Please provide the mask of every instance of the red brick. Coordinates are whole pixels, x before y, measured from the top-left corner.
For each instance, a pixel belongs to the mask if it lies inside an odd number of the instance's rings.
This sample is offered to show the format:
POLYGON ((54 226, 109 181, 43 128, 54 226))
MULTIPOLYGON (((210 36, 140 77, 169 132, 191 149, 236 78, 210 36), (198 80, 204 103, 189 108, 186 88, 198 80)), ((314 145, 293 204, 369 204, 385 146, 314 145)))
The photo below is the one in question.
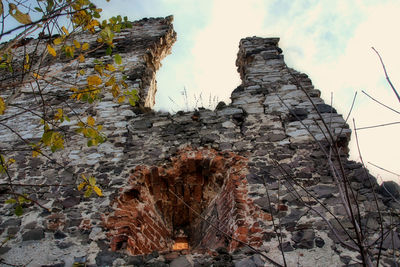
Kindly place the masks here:
POLYGON ((249 229, 246 227, 238 227, 235 232, 237 234, 247 234, 249 229))

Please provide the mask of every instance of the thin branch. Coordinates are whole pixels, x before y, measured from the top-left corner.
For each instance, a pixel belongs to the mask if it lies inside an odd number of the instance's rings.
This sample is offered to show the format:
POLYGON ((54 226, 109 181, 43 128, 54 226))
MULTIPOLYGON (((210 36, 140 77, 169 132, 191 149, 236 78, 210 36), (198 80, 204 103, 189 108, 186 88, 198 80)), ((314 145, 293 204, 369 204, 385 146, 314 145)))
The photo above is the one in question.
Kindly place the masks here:
POLYGON ((362 93, 363 93, 371 99, 379 104, 392 111, 400 115, 400 112, 396 110, 395 109, 388 106, 379 101, 371 96, 363 90, 362 89, 362 93))
POLYGON ((391 87, 399 102, 400 102, 400 96, 395 88, 391 82, 391 81, 387 73, 386 68, 382 59, 378 51, 373 47, 371 47, 375 52, 378 56, 382 65, 386 78, 386 79, 391 87))
MULTIPOLYGON (((263 183, 266 190, 266 193, 272 221, 274 232, 276 233, 279 243, 279 247, 281 251, 282 256, 284 265, 285 267, 287 266, 285 254, 283 250, 282 243, 282 232, 280 220, 279 215, 278 218, 278 222, 280 234, 278 231, 274 221, 275 220, 274 218, 273 211, 267 185, 265 179, 264 175, 263 177, 263 183)), ((278 206, 279 204, 279 189, 280 183, 278 186, 278 206)))
POLYGON ((14 192, 16 193, 7 193, 10 194, 16 194, 14 195, 20 196, 32 202, 42 208, 50 212, 50 209, 45 207, 37 201, 32 199, 33 198, 30 198, 25 195, 18 193, 14 192))
MULTIPOLYGON (((15 183, 10 184, 13 186, 24 187, 50 187, 54 186, 58 187, 67 186, 76 185, 74 184, 29 184, 15 183)), ((7 183, 0 183, 0 186, 5 186, 10 185, 7 183)))
POLYGON ((400 177, 400 174, 398 174, 394 172, 388 170, 375 164, 371 162, 366 162, 369 164, 374 166, 375 167, 387 172, 397 176, 400 177))
MULTIPOLYGON (((380 208, 379 209, 378 201, 374 187, 369 174, 367 172, 362 156, 359 144, 357 130, 354 131, 355 135, 357 148, 361 163, 362 163, 363 169, 366 176, 367 177, 371 187, 372 192, 374 197, 374 201, 376 205, 379 217, 380 223, 379 221, 381 233, 382 238, 379 246, 377 262, 377 266, 379 266, 380 259, 382 251, 383 239, 383 235, 384 231, 383 226, 383 219, 380 208)), ((354 118, 353 121, 354 129, 356 129, 356 126, 354 118)))
POLYGON ((70 6, 71 5, 70 3, 62 7, 57 10, 56 10, 51 14, 56 14, 51 16, 42 18, 33 22, 26 24, 20 25, 12 29, 5 32, 0 35, 0 39, 4 36, 10 34, 15 31, 21 29, 25 27, 29 27, 38 26, 36 25, 42 22, 46 22, 50 20, 61 16, 65 16, 72 15, 81 11, 88 10, 86 9, 76 10, 72 12, 60 13, 62 10, 70 6))
POLYGON ((387 126, 398 124, 400 124, 400 121, 396 122, 394 122, 382 124, 370 126, 362 127, 355 129, 356 130, 361 130, 375 128, 387 126))
MULTIPOLYGON (((289 191, 291 194, 295 194, 293 192, 297 193, 297 199, 298 199, 306 206, 313 210, 315 209, 303 201, 300 195, 289 181, 293 181, 294 184, 298 186, 310 197, 323 207, 337 222, 344 232, 349 238, 352 241, 357 245, 356 241, 353 239, 339 219, 334 215, 330 209, 317 198, 308 190, 294 179, 291 174, 287 172, 287 170, 283 168, 279 162, 275 161, 274 162, 275 166, 278 167, 279 171, 287 178, 286 180, 293 190, 289 191)), ((322 219, 324 219, 338 240, 345 246, 359 252, 360 248, 352 246, 351 245, 344 242, 341 238, 336 232, 336 231, 326 218, 325 219, 322 215, 322 219)), ((320 213, 316 211, 317 214, 321 214, 320 213)))

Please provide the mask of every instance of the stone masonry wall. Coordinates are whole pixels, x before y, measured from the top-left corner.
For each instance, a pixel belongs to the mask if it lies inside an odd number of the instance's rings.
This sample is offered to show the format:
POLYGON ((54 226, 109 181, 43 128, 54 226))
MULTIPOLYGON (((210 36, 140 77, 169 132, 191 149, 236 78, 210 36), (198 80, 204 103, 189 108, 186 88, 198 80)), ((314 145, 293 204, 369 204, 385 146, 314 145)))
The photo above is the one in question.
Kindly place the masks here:
MULTIPOLYGON (((31 204, 25 207, 25 215, 16 218, 9 204, 1 207, 0 231, 2 239, 12 236, 0 249, 0 257, 15 264, 69 266, 74 262, 84 262, 92 266, 186 266, 208 266, 212 263, 222 266, 272 266, 258 255, 253 255, 237 240, 249 243, 283 266, 282 249, 288 266, 358 266, 359 253, 352 249, 354 232, 353 226, 343 206, 330 164, 321 149, 329 151, 321 116, 330 129, 344 165, 344 170, 359 203, 360 219, 365 236, 370 240, 379 240, 379 217, 372 190, 377 190, 377 203, 381 211, 386 234, 383 241, 381 261, 382 266, 391 266, 400 255, 399 201, 395 185, 392 193, 398 199, 394 201, 358 163, 347 160, 348 144, 351 132, 342 116, 320 98, 320 91, 314 88, 308 76, 287 67, 278 44, 279 38, 251 38, 241 39, 236 63, 243 83, 231 93, 232 104, 220 103, 214 111, 201 108, 193 112, 163 113, 116 104, 109 97, 86 111, 104 126, 109 141, 96 147, 88 148, 78 136, 72 136, 65 149, 52 155, 57 162, 41 157, 32 159, 29 151, 15 152, 16 166, 11 171, 14 181, 26 183, 60 183, 73 185, 29 188, 30 197, 39 201, 49 212, 31 204), (85 198, 76 190, 77 178, 83 173, 95 176, 104 193, 104 197, 85 198), (191 250, 178 254, 168 252, 173 244, 176 230, 183 230, 188 237, 191 250), (193 210, 199 214, 235 240, 225 236, 196 215, 193 210), (182 197, 194 210, 187 208, 176 196, 182 197), (303 87, 315 105, 314 107, 305 93, 299 87, 303 87)), ((154 102, 155 84, 154 76, 160 61, 168 52, 175 38, 170 18, 143 20, 135 23, 135 27, 118 37, 118 46, 131 78, 130 86, 140 89, 143 107, 151 107, 154 102)), ((35 141, 41 133, 29 123, 33 116, 26 113, 13 117, 19 110, 10 108, 4 116, 11 116, 12 127, 24 133, 22 138, 35 141)), ((26 148, 25 144, 5 128, 0 127, 1 148, 26 148)), ((36 104, 26 88, 17 103, 36 104)), ((377 259, 378 249, 371 249, 373 260, 377 259)), ((55 69, 63 63, 55 62, 51 66, 55 69)), ((7 196, 1 195, 2 204, 7 196)))

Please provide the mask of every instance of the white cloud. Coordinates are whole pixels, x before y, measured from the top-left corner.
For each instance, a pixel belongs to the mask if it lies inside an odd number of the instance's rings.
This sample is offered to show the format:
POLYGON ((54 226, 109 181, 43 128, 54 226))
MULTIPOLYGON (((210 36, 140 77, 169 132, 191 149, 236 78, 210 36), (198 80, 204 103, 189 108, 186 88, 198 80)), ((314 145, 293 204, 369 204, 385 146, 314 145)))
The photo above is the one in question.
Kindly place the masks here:
POLYGON ((265 13, 265 9, 262 1, 252 0, 243 5, 243 1, 220 1, 214 1, 212 13, 209 24, 195 37, 195 44, 192 50, 193 58, 193 72, 195 76, 193 87, 197 90, 201 90, 205 96, 211 95, 216 96, 225 101, 228 100, 231 92, 240 82, 239 76, 236 70, 235 63, 239 40, 244 37, 262 33, 262 26, 265 13))

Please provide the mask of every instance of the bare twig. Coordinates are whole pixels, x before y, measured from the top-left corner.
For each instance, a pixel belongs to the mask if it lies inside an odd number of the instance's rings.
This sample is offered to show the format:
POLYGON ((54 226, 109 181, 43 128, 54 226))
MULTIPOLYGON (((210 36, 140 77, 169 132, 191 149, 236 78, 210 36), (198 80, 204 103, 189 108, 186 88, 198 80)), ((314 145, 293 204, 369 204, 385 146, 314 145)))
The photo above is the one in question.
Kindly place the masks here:
POLYGON ((374 98, 363 90, 362 91, 363 95, 364 94, 377 103, 394 112, 400 115, 400 112, 396 110, 395 109, 388 106, 374 98))
MULTIPOLYGON (((274 211, 271 204, 270 196, 268 190, 267 184, 266 183, 264 175, 263 177, 263 183, 266 190, 266 193, 271 216, 272 220, 273 227, 274 231, 277 236, 279 244, 279 247, 281 252, 284 265, 286 267, 287 265, 284 250, 283 252, 282 239, 282 233, 280 221, 279 216, 278 218, 279 234, 277 228, 274 221, 275 220, 274 217, 273 213, 274 211)), ((280 183, 278 186, 278 206, 279 204, 279 189, 280 183)))
POLYGON ((375 167, 387 172, 397 176, 400 177, 400 174, 390 171, 371 162, 366 162, 369 164, 374 166, 375 167))
MULTIPOLYGON (((359 144, 358 136, 356 128, 355 120, 353 118, 353 123, 355 131, 354 130, 355 134, 357 148, 360 160, 362 164, 365 176, 367 177, 371 187, 372 192, 374 197, 374 201, 376 205, 379 217, 380 222, 378 223, 380 224, 381 236, 383 237, 384 230, 383 227, 383 220, 380 208, 378 204, 378 200, 375 192, 374 185, 371 180, 370 176, 367 172, 362 156, 359 144)), ((382 250, 383 239, 382 237, 379 247, 378 251, 377 266, 379 266, 380 259, 382 250)))
POLYGON ((362 127, 355 129, 356 130, 361 130, 375 128, 387 126, 398 124, 400 124, 400 120, 399 122, 394 122, 382 124, 370 126, 362 127))
POLYGON ((378 56, 382 65, 385 75, 386 79, 388 82, 393 91, 397 98, 400 103, 400 96, 395 88, 392 83, 387 73, 386 68, 382 59, 378 51, 373 47, 371 47, 375 52, 378 56))

